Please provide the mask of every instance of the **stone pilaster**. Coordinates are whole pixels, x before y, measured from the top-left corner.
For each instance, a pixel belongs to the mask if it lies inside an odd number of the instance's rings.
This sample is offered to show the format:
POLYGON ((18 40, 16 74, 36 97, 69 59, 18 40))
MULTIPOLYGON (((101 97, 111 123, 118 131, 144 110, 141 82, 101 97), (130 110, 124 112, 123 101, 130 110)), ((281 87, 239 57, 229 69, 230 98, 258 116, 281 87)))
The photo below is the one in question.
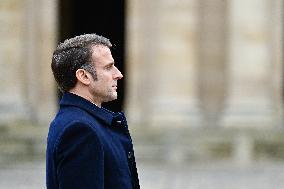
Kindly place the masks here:
POLYGON ((27 81, 26 86, 28 90, 26 92, 28 102, 29 102, 32 119, 39 122, 49 122, 54 113, 57 99, 56 98, 56 89, 50 66, 51 62, 52 53, 56 45, 57 29, 57 0, 52 0, 48 1, 42 0, 26 0, 26 18, 25 22, 27 26, 25 32, 25 39, 24 43, 31 49, 25 49, 25 52, 29 60, 26 64, 27 81))
POLYGON ((0 34, 1 32, 0 39, 1 43, 0 48, 0 68, 1 66, 0 73, 0 86, 1 90, 0 97, 0 111, 1 121, 7 121, 19 117, 23 118, 23 117, 27 116, 27 110, 22 99, 23 99, 23 93, 22 86, 24 82, 22 78, 24 74, 22 70, 21 60, 23 59, 22 53, 22 43, 23 37, 22 16, 24 12, 23 8, 24 4, 24 1, 11 0, 2 0, 0 6, 0 21, 1 25, 0 34))
POLYGON ((227 0, 201 0, 199 6, 199 22, 198 26, 199 30, 198 34, 199 42, 198 52, 199 56, 198 61, 198 87, 202 119, 203 120, 202 125, 206 127, 214 127, 218 126, 223 111, 225 99, 225 95, 228 84, 227 81, 227 16, 227 0))
POLYGON ((280 123, 283 105, 282 88, 283 79, 279 79, 283 76, 283 60, 282 56, 283 52, 283 31, 279 32, 283 26, 283 18, 280 16, 283 11, 282 1, 278 0, 230 0, 229 3, 229 41, 228 64, 228 84, 227 101, 222 123, 224 126, 265 127, 275 126, 280 123))
POLYGON ((50 68, 51 52, 55 45, 56 27, 56 0, 47 1, 41 0, 2 0, 0 6, 0 19, 1 25, 0 34, 1 42, 0 46, 1 50, 0 59, 0 75, 1 81, 0 85, 1 89, 0 98, 0 118, 1 122, 8 122, 20 120, 33 121, 42 123, 48 121, 53 113, 55 108, 55 89, 51 74, 50 68))
POLYGON ((135 123, 156 126, 196 126, 199 122, 199 116, 196 79, 197 67, 197 54, 196 50, 197 44, 197 33, 198 1, 194 0, 183 0, 178 2, 167 0, 149 1, 129 0, 128 3, 127 55, 127 84, 128 88, 127 101, 127 110, 130 120, 135 123))

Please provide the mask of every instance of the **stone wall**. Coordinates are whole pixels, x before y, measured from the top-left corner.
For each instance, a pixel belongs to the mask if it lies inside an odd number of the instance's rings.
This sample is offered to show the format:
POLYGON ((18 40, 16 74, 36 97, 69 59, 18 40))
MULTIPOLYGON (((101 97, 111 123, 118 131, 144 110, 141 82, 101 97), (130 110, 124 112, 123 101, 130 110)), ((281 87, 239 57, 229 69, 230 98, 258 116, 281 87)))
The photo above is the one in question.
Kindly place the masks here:
POLYGON ((149 1, 129 0, 127 14, 127 87, 127 111, 129 122, 134 133, 138 158, 151 159, 180 163, 187 160, 194 161, 227 160, 242 165, 247 165, 254 161, 283 159, 284 150, 283 136, 283 53, 283 10, 284 6, 282 0, 186 0, 165 0, 149 1))
MULTIPOLYGON (((179 127, 210 127, 223 126, 266 127, 281 126, 283 118, 283 29, 283 2, 279 0, 229 0, 225 1, 219 0, 213 2, 209 0, 180 0, 176 1, 168 0, 146 1, 130 0, 127 3, 127 76, 127 96, 126 107, 131 123, 136 124, 144 124, 150 127, 170 126, 179 127)), ((42 122, 49 120, 56 107, 56 89, 51 75, 50 66, 51 53, 55 46, 57 33, 57 0, 48 1, 40 0, 3 0, 0 5, 1 39, 1 52, 0 56, 1 72, 0 114, 1 122, 8 122, 12 120, 24 120, 42 122)))
POLYGON ((127 80, 128 84, 127 99, 127 109, 131 124, 154 128, 161 127, 254 127, 258 128, 269 127, 282 127, 283 121, 283 0, 219 0, 215 1, 207 0, 181 0, 177 1, 165 0, 150 1, 128 0, 127 31, 127 80))
POLYGON ((48 122, 53 114, 55 109, 56 103, 55 92, 56 92, 50 69, 51 54, 56 42, 56 0, 47 1, 43 0, 2 0, 0 3, 0 40, 1 42, 0 47, 1 51, 0 58, 0 86, 1 90, 0 97, 0 120, 2 124, 21 121, 25 121, 39 123, 43 124, 48 122))
MULTIPOLYGON (((138 159, 147 156, 151 158, 164 157, 173 162, 178 162, 184 159, 216 157, 220 159, 229 156, 238 162, 251 162, 255 155, 269 153, 269 146, 283 159, 283 107, 283 0, 142 0, 127 0, 126 63, 127 71, 125 75, 127 88, 126 95, 126 110, 137 148, 138 159)), ((50 68, 51 54, 55 46, 57 33, 57 0, 1 0, 0 5, 0 120, 0 125, 10 125, 16 122, 13 127, 0 127, 3 142, 0 142, 0 152, 15 155, 11 150, 11 146, 7 147, 5 141, 14 141, 25 145, 29 151, 42 151, 47 130, 30 126, 39 124, 47 126, 56 109, 56 90, 50 68), (40 141, 42 146, 29 147, 40 141), (26 134, 22 135, 23 130, 26 134)), ((14 149, 23 149, 21 145, 14 149)))

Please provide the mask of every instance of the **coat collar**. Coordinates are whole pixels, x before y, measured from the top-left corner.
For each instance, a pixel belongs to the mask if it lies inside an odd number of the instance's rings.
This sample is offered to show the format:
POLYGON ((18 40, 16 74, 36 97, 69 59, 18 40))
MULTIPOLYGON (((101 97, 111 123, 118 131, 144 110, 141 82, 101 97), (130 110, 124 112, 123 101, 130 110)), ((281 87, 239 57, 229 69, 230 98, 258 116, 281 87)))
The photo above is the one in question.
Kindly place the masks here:
POLYGON ((115 113, 108 110, 104 108, 100 108, 89 101, 75 94, 67 92, 65 92, 62 97, 61 101, 60 102, 60 106, 76 106, 82 109, 83 109, 94 116, 95 117, 106 123, 106 124, 110 126, 113 125, 114 120, 116 121, 122 119, 123 121, 124 114, 122 113, 115 113))

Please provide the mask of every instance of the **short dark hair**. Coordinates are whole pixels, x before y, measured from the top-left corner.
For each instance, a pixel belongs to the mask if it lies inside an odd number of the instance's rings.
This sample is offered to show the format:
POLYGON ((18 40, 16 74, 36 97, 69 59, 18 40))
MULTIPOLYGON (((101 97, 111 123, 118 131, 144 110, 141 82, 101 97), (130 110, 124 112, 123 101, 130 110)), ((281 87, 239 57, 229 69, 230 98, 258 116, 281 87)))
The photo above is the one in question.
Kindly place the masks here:
POLYGON ((95 68, 90 64, 92 59, 92 46, 97 45, 101 45, 105 46, 109 48, 112 46, 110 40, 102 36, 95 34, 85 34, 83 35, 77 36, 73 38, 67 39, 63 42, 59 44, 53 54, 51 66, 52 71, 59 88, 63 92, 68 91, 76 85, 77 81, 76 75, 76 71, 81 68, 86 70, 90 72, 95 80, 96 76, 95 68))

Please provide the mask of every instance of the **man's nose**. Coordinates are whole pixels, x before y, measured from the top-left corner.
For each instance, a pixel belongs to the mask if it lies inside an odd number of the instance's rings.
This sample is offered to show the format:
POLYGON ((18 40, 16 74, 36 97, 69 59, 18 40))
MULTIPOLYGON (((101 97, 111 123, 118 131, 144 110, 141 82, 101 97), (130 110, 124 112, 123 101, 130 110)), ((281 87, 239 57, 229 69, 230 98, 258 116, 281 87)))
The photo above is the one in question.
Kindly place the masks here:
POLYGON ((115 76, 114 74, 116 80, 117 78, 118 80, 123 78, 123 76, 119 69, 116 67, 115 72, 115 76))

